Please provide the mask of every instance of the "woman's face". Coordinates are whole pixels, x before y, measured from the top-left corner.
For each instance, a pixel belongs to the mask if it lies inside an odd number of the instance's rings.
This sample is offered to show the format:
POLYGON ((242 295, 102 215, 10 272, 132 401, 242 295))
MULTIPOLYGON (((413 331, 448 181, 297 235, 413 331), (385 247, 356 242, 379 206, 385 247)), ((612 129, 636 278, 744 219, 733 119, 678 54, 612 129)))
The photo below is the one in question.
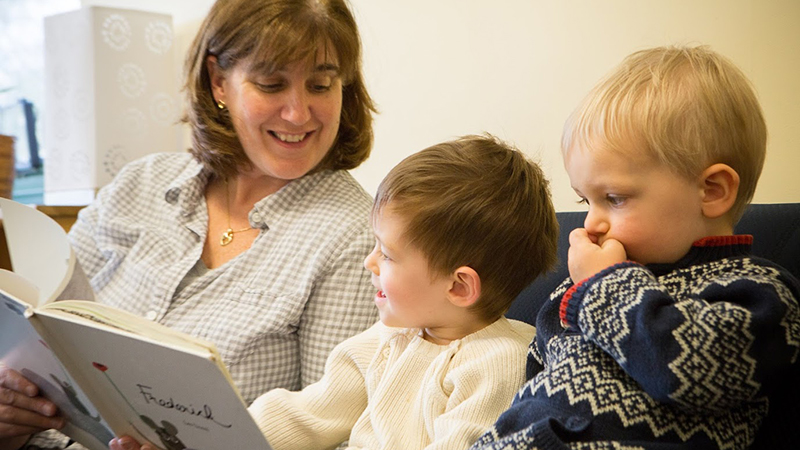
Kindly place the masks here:
POLYGON ((241 62, 224 74, 218 69, 214 57, 209 57, 208 67, 215 99, 224 101, 245 153, 253 165, 253 176, 267 178, 281 186, 304 175, 316 167, 326 155, 335 141, 339 127, 342 104, 342 85, 335 53, 319 51, 316 60, 297 61, 270 73, 247 71, 248 64, 241 62))

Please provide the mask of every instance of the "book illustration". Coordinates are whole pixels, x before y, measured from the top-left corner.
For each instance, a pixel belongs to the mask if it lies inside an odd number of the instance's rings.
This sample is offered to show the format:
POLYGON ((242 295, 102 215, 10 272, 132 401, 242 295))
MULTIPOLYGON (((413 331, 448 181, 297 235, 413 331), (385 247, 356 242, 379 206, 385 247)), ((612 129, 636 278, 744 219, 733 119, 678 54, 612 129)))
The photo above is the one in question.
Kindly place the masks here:
MULTIPOLYGON (((89 435, 96 441, 105 445, 115 436, 102 422, 98 416, 93 416, 78 398, 74 388, 67 381, 57 386, 39 374, 31 370, 25 368, 20 371, 23 376, 38 386, 43 395, 58 406, 60 412, 67 420, 70 426, 81 430, 85 435, 89 435)), ((55 375, 49 374, 55 379, 55 375)))
MULTIPOLYGON (((68 381, 69 375, 64 371, 63 367, 59 366, 63 375, 64 379, 60 379, 57 375, 50 373, 50 376, 61 389, 69 402, 78 412, 99 422, 101 418, 99 414, 93 415, 80 398, 78 392, 72 384, 68 381)), ((35 372, 27 368, 23 368, 21 372, 24 376, 27 372, 31 377, 25 377, 32 381, 35 379, 41 381, 35 383, 38 387, 45 385, 47 392, 57 392, 57 390, 52 388, 45 379, 35 372)), ((50 352, 52 352, 46 342, 40 339, 39 343, 50 352)), ((60 409, 66 409, 60 406, 60 409)))
POLYGON ((145 415, 141 415, 140 418, 157 433, 162 444, 165 446, 166 450, 193 450, 186 447, 177 436, 178 430, 173 424, 165 420, 161 421, 161 426, 157 425, 154 421, 145 415))
MULTIPOLYGON (((165 420, 161 420, 162 426, 157 425, 150 417, 139 413, 126 397, 119 389, 112 379, 108 374, 108 366, 97 362, 92 362, 92 366, 101 372, 117 392, 124 400, 130 409, 149 427, 157 434, 160 440, 167 450, 190 450, 180 440, 177 436, 178 430, 173 424, 165 420)), ((145 435, 136 425, 131 423, 130 425, 138 430, 140 434, 145 435)))
POLYGON ((80 413, 97 421, 101 419, 100 415, 92 416, 88 409, 79 398, 76 390, 67 380, 60 380, 55 374, 50 374, 51 377, 62 389, 72 405, 76 407, 80 413))
POLYGON ((24 316, 25 311, 25 307, 22 305, 8 301, 7 299, 4 299, 4 304, 6 308, 7 308, 16 314, 20 316, 24 316))
POLYGON ((108 371, 108 367, 100 363, 92 362, 92 366, 97 369, 102 373, 103 373, 110 383, 125 401, 130 408, 139 415, 138 413, 128 400, 122 393, 116 385, 106 372, 108 371))

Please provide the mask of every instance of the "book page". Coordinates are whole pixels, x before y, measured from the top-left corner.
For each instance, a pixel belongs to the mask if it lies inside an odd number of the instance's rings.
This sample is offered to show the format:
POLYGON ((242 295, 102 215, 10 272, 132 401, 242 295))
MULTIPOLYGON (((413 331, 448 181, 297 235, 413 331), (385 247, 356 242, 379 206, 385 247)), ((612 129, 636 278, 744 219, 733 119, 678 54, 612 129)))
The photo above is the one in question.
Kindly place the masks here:
POLYGON ((0 207, 13 271, 30 281, 39 289, 39 299, 33 306, 42 305, 57 298, 70 283, 73 287, 72 295, 80 295, 83 300, 93 300, 93 295, 83 271, 78 272, 77 279, 73 280, 74 270, 76 262, 75 256, 64 229, 54 220, 36 209, 5 198, 0 198, 0 207))
POLYGON ((94 301, 95 299, 94 292, 89 280, 77 259, 75 259, 72 275, 63 290, 49 301, 68 300, 77 299, 89 301, 94 301))
POLYGON ((215 359, 220 359, 215 346, 209 341, 181 332, 134 314, 100 303, 76 300, 65 300, 47 304, 39 309, 53 315, 63 317, 73 316, 70 320, 80 321, 84 320, 102 327, 136 335, 146 339, 179 349, 214 355, 215 359))
POLYGON ((13 272, 4 269, 0 269, 0 289, 7 294, 32 306, 38 302, 39 295, 39 291, 36 285, 23 277, 13 272))

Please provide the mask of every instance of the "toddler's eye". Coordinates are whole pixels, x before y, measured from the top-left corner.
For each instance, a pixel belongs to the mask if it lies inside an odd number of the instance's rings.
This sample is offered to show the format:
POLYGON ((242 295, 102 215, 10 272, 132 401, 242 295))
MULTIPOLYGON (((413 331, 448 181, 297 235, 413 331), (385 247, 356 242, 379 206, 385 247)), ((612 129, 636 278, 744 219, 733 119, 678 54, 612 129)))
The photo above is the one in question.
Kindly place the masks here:
POLYGON ((616 207, 620 206, 625 202, 626 198, 621 196, 611 195, 607 195, 606 198, 607 202, 612 206, 616 207))
POLYGON ((576 203, 578 204, 589 205, 589 203, 588 199, 584 198, 580 198, 576 203))

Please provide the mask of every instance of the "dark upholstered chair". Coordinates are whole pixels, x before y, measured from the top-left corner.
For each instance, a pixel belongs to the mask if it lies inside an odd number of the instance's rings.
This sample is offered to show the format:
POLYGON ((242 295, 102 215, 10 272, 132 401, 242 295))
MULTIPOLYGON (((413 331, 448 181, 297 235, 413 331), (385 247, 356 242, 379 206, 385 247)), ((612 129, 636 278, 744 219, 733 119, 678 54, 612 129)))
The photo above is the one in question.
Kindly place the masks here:
MULTIPOLYGON (((752 204, 734 230, 738 234, 750 234, 754 236, 752 251, 754 255, 769 259, 788 269, 795 277, 800 278, 800 203, 786 204, 752 204)), ((758 434, 752 449, 791 449, 800 448, 800 364, 796 364, 794 370, 781 379, 774 380, 775 386, 779 386, 779 394, 771 398, 770 413, 758 434)), ((586 212, 560 212, 557 216, 561 228, 558 245, 558 263, 555 270, 539 278, 526 288, 516 299, 507 314, 507 317, 531 323, 535 322, 536 314, 553 289, 568 276, 566 261, 568 246, 568 236, 571 230, 582 226, 586 212)))

